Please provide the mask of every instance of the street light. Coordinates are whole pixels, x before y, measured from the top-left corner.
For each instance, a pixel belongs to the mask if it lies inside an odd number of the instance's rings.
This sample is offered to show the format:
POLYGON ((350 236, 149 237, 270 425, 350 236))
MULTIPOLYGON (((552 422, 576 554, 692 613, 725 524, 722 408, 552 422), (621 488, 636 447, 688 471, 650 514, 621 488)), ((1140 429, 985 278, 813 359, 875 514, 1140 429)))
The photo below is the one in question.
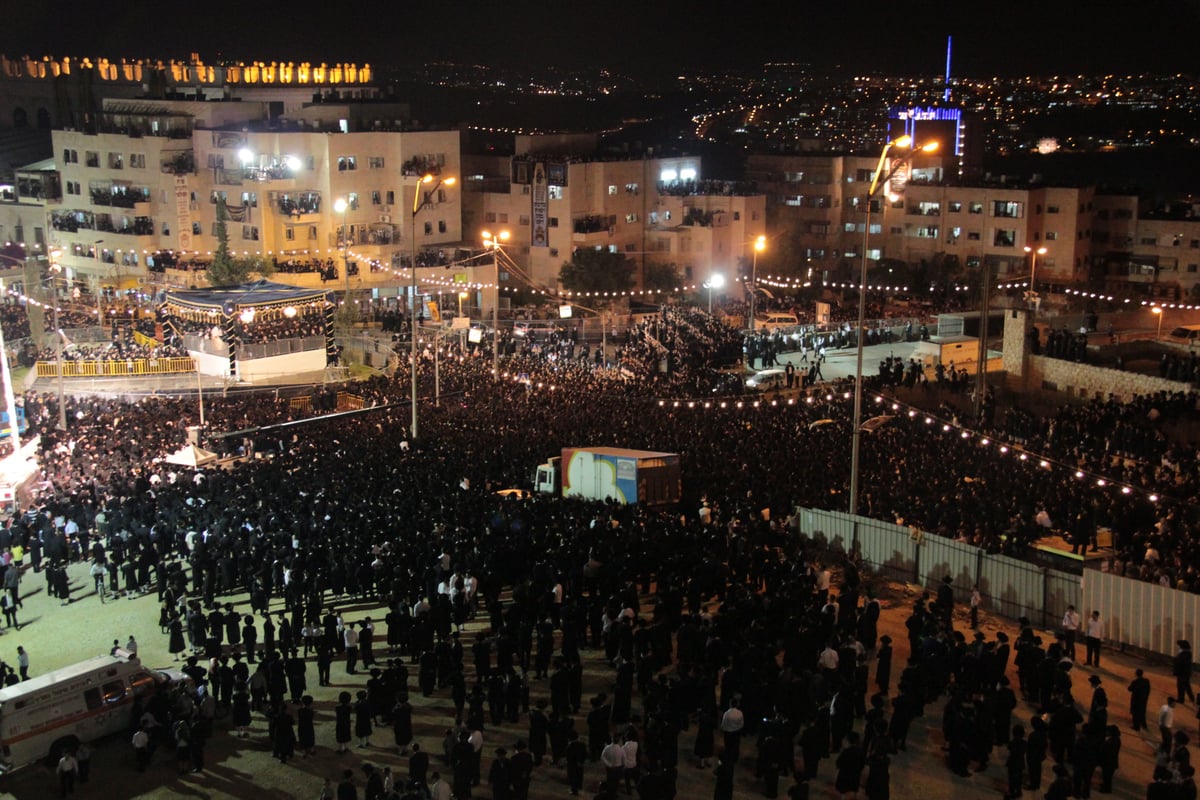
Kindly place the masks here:
POLYGON ((411 353, 411 436, 415 441, 418 437, 417 361, 418 357, 417 336, 417 244, 416 240, 417 218, 420 211, 431 203, 431 198, 442 185, 452 185, 456 182, 454 177, 440 178, 428 173, 419 179, 415 187, 411 216, 411 230, 412 234, 411 247, 412 268, 411 283, 413 306, 413 318, 410 327, 412 335, 411 353), (424 192, 422 187, 433 183, 433 187, 424 192))
POLYGON ((1161 341, 1161 335, 1163 315, 1163 310, 1161 306, 1151 306, 1151 312, 1157 316, 1158 320, 1156 337, 1156 341, 1161 341))
POLYGON ((347 226, 346 219, 346 213, 349 207, 349 202, 344 198, 340 197, 335 200, 334 207, 335 212, 342 215, 342 222, 340 235, 343 260, 343 268, 345 284, 344 300, 343 302, 348 304, 350 300, 350 284, 349 275, 347 226))
POLYGON ((877 193, 898 171, 908 164, 917 152, 934 152, 939 145, 936 141, 914 147, 912 137, 906 135, 887 142, 883 147, 866 196, 866 219, 863 232, 856 341, 856 365, 854 398, 849 508, 849 513, 855 516, 858 512, 862 411, 865 313, 869 261, 868 252, 871 210, 871 203, 877 193), (884 175, 888 154, 893 147, 906 150, 905 154, 895 160, 884 175))
POLYGON ((757 258, 759 253, 765 250, 766 242, 766 236, 760 235, 755 240, 753 247, 751 284, 750 311, 750 323, 749 328, 752 335, 755 328, 755 312, 757 287, 756 281, 757 258))
POLYGON ((710 276, 710 279, 702 285, 708 290, 708 313, 712 315, 712 304, 713 290, 722 288, 725 284, 725 280, 723 274, 719 273, 715 273, 710 276))
POLYGON ((1026 294, 1026 299, 1036 315, 1040 305, 1040 300, 1036 286, 1036 269, 1038 256, 1043 256, 1048 252, 1046 247, 1039 247, 1035 249, 1027 244, 1023 249, 1025 253, 1029 254, 1031 259, 1031 265, 1030 286, 1029 290, 1026 294))
POLYGON ((560 319, 568 319, 572 317, 572 308, 576 307, 589 312, 596 314, 600 323, 602 338, 601 347, 602 365, 607 365, 607 336, 605 322, 601 313, 597 310, 572 301, 565 301, 559 308, 559 315, 560 319))
POLYGON ((494 381, 499 380, 498 361, 498 315, 500 275, 499 270, 499 251, 503 242, 509 238, 510 234, 508 230, 502 230, 493 235, 486 230, 482 234, 484 246, 492 249, 494 274, 493 333, 492 354, 493 358, 492 371, 494 381))
POLYGON ((54 297, 53 314, 53 324, 56 343, 56 357, 58 408, 58 430, 63 431, 67 429, 63 367, 63 334, 59 321, 59 304, 56 283, 57 277, 61 272, 62 268, 58 261, 61 254, 60 250, 55 249, 49 253, 51 259, 50 268, 49 284, 54 297))

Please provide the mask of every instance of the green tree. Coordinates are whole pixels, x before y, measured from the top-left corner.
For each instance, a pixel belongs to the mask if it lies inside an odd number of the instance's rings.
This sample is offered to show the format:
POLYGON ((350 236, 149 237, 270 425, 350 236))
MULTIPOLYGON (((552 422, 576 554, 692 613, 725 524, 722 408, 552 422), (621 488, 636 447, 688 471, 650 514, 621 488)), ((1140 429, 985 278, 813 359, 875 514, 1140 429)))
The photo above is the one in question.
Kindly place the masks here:
POLYGON ((216 236, 218 245, 207 271, 208 282, 212 286, 230 286, 247 282, 251 275, 256 274, 264 279, 274 273, 274 263, 257 256, 238 258, 229 251, 228 220, 228 212, 224 200, 218 200, 217 207, 216 236))
POLYGON ((681 284, 679 272, 674 264, 650 263, 646 265, 642 288, 648 290, 654 290, 671 291, 679 288, 681 284))
POLYGON ((560 271, 559 280, 566 290, 578 292, 618 292, 630 290, 633 286, 636 266, 633 261, 622 255, 605 250, 580 248, 573 253, 571 261, 565 262, 560 271))

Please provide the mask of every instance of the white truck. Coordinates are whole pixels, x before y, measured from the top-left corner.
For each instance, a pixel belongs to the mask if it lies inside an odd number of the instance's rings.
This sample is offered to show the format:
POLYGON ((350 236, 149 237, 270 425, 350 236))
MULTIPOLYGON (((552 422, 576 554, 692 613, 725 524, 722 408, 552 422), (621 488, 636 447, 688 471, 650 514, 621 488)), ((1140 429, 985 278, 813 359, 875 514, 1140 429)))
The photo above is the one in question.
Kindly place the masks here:
POLYGON ((681 495, 679 454, 609 447, 568 447, 562 449, 561 456, 553 457, 536 469, 535 488, 538 492, 596 500, 612 499, 624 504, 669 505, 679 502, 681 495))
POLYGON ((129 729, 134 699, 151 697, 160 684, 187 679, 179 672, 148 669, 133 655, 119 649, 115 654, 95 657, 0 689, 0 774, 6 774, 42 760, 52 767, 65 750, 129 729))

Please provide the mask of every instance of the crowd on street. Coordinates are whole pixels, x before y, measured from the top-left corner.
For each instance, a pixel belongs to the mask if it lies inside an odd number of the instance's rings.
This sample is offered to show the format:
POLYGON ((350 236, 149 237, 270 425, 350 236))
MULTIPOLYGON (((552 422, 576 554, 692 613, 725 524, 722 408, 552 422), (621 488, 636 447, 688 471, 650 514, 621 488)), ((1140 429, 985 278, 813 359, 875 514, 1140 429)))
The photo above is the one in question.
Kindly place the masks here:
MULTIPOLYGON (((161 634, 204 693, 166 695, 141 709, 132 736, 148 763, 159 745, 171 749, 181 769, 202 770, 214 719, 227 719, 239 735, 264 720, 271 751, 284 763, 332 739, 339 750, 370 743, 382 725, 409 764, 388 790, 395 797, 467 798, 489 783, 494 798, 525 798, 531 781, 560 780, 573 795, 600 782, 607 798, 626 788, 646 798, 672 798, 683 763, 713 767, 713 798, 732 798, 734 780, 748 771, 765 796, 806 797, 813 782, 833 783, 840 794, 888 798, 890 764, 906 757, 907 727, 942 697, 945 767, 960 775, 1002 759, 1013 797, 1044 784, 1053 800, 1111 786, 1121 744, 1099 688, 1079 676, 1072 635, 1043 643, 1027 623, 1013 642, 954 624, 952 593, 920 596, 908 613, 908 659, 892 666, 890 638, 878 636, 879 603, 854 560, 830 561, 787 524, 796 506, 845 507, 853 384, 823 383, 795 402, 695 402, 683 394, 728 336, 704 312, 679 309, 637 329, 622 343, 624 364, 666 364, 667 369, 610 370, 587 360, 506 354, 504 380, 492 382, 489 352, 440 363, 441 405, 422 404, 421 438, 409 437, 408 364, 355 385, 364 411, 277 428, 309 416, 285 401, 228 397, 205 408, 209 431, 259 429, 251 438, 227 440, 229 454, 260 455, 230 470, 181 468, 161 461, 198 421, 194 403, 172 399, 69 398, 69 431, 56 431, 56 398, 29 392, 22 398, 31 427, 41 434, 44 489, 0 528, 0 550, 24 583, 44 575, 52 597, 64 589, 54 576, 73 560, 99 564, 105 591, 158 598, 161 634), (566 444, 639 448, 680 453, 684 487, 681 508, 664 512, 610 503, 498 495, 495 490, 529 486, 533 468, 566 444), (454 707, 443 742, 414 750, 412 697, 448 696, 454 707), (363 689, 321 708, 307 690, 328 684, 334 669, 367 677, 363 689), (492 746, 489 729, 514 723, 527 730, 511 753, 492 746), (604 692, 583 692, 583 661, 604 671, 604 692), (379 610, 351 622, 340 611, 349 602, 379 610), (564 779, 545 764, 565 764, 564 779)), ((935 416, 971 428, 967 438, 898 411, 863 440, 863 512, 1016 555, 1046 532, 1045 520, 1087 545, 1101 524, 1114 532, 1113 570, 1193 590, 1200 588, 1199 512, 1188 501, 1200 488, 1194 445, 1170 441, 1169 423, 1196 418, 1195 397, 1148 396, 1127 404, 1097 401, 1042 419, 1010 407, 989 425, 943 404, 935 416), (1105 491, 1065 470, 1018 460, 989 441, 1001 437, 1136 489, 1105 491)), ((1195 791, 1186 746, 1171 735, 1160 753, 1162 781, 1182 798, 1195 791)), ((345 780, 387 787, 382 769, 345 780)), ((417 363, 422 387, 432 386, 432 363, 417 363)))

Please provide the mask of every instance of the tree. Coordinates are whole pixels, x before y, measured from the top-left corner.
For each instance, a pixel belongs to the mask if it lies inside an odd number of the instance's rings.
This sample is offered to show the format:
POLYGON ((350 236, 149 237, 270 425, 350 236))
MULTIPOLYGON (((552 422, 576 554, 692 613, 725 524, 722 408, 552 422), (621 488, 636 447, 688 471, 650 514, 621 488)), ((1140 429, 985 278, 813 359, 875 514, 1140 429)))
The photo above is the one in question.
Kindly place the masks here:
POLYGON ((576 292, 616 292, 627 291, 633 287, 636 264, 623 255, 605 250, 580 248, 573 253, 571 261, 564 263, 560 271, 559 279, 565 289, 576 292))
POLYGON ((671 291, 677 289, 681 286, 681 282, 678 270, 674 264, 650 263, 646 265, 642 288, 646 290, 652 290, 671 291))
POLYGON ((217 249, 207 271, 208 282, 212 286, 230 286, 247 282, 252 273, 264 278, 274 273, 274 264, 258 256, 253 257, 237 258, 230 252, 227 232, 228 212, 224 200, 218 200, 217 207, 216 236, 218 243, 217 249))

